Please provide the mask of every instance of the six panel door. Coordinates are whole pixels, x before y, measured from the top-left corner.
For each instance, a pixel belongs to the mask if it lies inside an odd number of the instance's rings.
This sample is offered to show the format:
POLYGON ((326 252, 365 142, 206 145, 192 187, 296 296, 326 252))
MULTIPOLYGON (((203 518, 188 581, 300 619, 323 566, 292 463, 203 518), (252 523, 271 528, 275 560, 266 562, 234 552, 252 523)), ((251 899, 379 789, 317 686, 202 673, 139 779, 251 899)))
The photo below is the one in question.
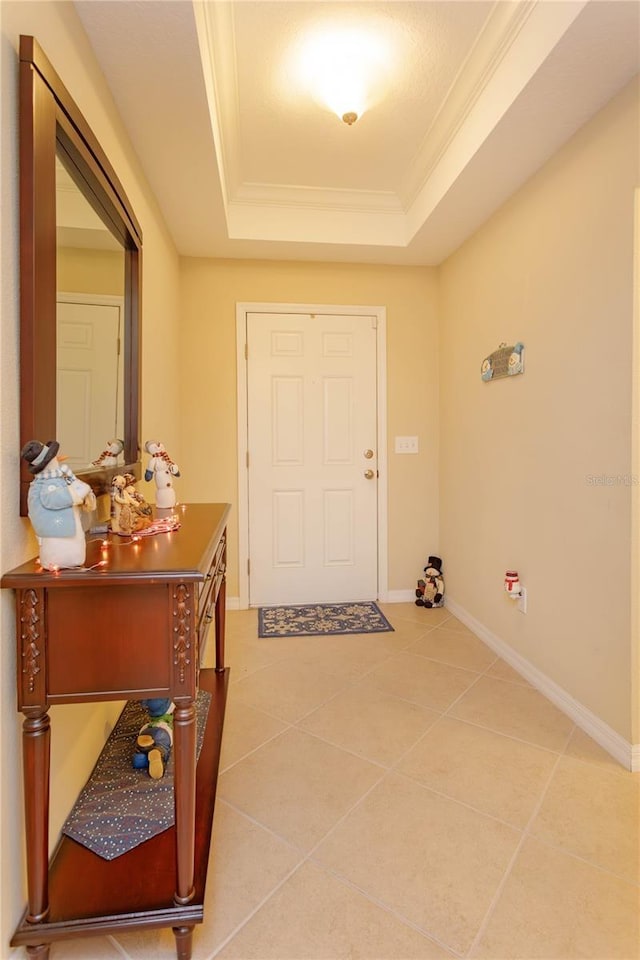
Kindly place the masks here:
POLYGON ((376 329, 373 316, 357 316, 248 313, 247 318, 248 369, 249 510, 250 605, 259 605, 376 599, 377 591, 376 329))

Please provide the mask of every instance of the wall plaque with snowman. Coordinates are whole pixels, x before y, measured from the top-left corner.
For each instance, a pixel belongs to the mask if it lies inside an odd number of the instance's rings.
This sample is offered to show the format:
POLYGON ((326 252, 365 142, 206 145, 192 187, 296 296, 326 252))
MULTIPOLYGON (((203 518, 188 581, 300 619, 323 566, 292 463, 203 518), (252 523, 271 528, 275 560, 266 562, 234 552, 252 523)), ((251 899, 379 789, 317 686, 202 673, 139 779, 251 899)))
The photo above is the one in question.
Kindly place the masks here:
POLYGON ((503 341, 496 350, 483 360, 481 367, 481 377, 483 381, 487 382, 524 373, 524 343, 518 342, 509 346, 503 341))

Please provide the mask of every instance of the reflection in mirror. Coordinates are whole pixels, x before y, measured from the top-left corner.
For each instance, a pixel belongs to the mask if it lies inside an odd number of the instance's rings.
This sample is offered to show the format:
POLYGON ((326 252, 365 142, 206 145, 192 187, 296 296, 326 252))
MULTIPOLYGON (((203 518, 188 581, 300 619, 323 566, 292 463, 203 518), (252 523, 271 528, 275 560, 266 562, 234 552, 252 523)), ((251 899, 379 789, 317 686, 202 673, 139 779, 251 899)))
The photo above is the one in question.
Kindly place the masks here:
POLYGON ((73 170, 65 170, 63 153, 56 158, 57 314, 56 412, 57 438, 70 466, 75 470, 86 468, 99 457, 110 440, 124 437, 123 377, 124 373, 122 344, 123 340, 125 261, 123 248, 101 221, 74 181, 73 170))

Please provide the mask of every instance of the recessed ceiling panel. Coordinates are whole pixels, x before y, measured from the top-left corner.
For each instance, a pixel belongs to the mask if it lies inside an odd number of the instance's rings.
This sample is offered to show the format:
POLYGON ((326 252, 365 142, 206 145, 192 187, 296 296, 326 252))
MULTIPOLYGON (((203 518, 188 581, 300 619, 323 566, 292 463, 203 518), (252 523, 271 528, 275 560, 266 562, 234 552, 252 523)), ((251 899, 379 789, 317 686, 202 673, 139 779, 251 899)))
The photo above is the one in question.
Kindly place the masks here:
POLYGON ((494 4, 490 2, 383 3, 269 2, 238 2, 233 7, 236 66, 240 182, 398 192, 410 166, 494 4), (323 99, 325 90, 338 98, 344 87, 344 107, 362 114, 353 127, 348 127, 323 99), (350 102, 349 91, 354 84, 357 88, 350 102))

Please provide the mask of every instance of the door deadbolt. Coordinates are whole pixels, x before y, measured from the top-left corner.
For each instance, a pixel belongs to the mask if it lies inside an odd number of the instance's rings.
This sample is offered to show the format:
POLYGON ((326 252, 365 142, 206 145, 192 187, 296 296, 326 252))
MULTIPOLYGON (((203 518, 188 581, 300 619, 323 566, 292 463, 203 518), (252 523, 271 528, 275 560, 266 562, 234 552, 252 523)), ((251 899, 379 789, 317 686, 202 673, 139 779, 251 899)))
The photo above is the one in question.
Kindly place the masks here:
POLYGON ((374 455, 374 451, 372 449, 368 449, 364 451, 364 457, 367 459, 372 459, 374 455))

